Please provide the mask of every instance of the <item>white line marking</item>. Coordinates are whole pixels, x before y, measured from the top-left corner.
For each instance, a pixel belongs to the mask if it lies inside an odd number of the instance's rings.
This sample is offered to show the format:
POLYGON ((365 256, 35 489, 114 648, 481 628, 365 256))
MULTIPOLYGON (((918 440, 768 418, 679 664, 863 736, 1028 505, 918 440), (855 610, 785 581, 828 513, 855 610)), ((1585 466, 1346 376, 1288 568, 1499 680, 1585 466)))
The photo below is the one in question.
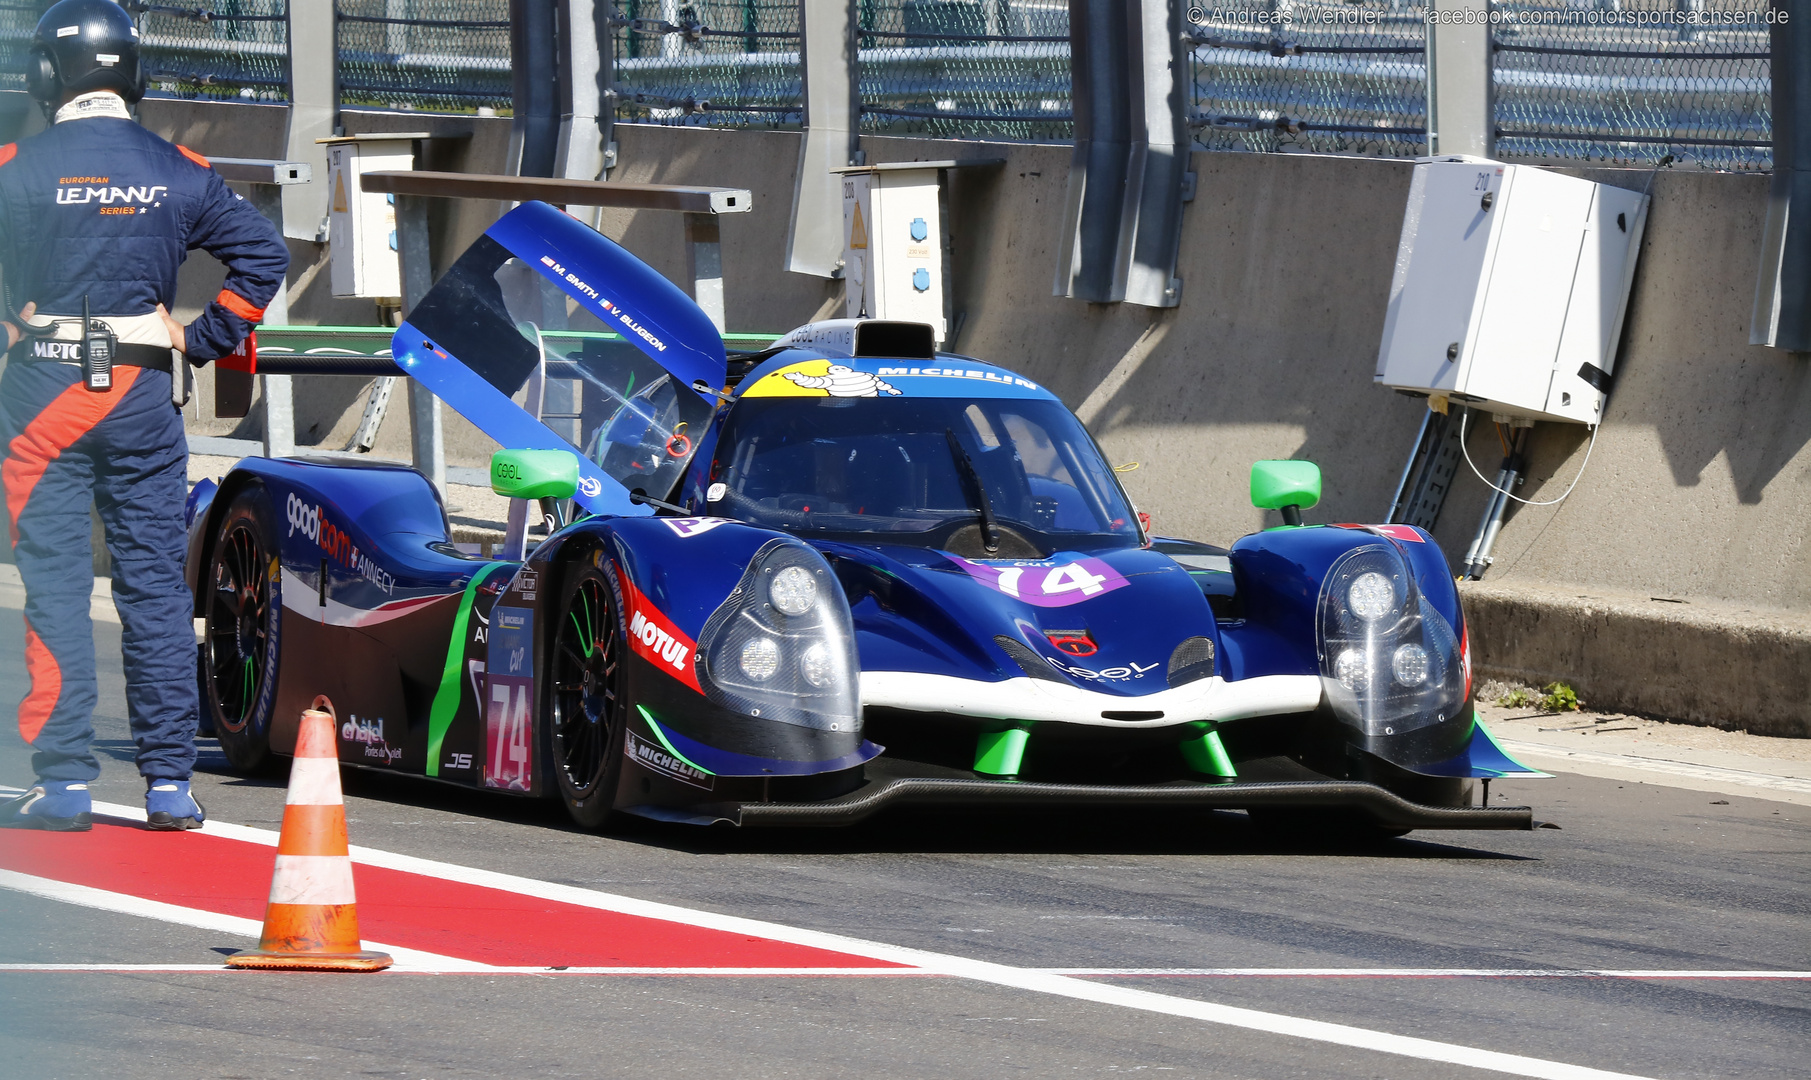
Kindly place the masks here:
POLYGON ((1571 760, 1601 765, 1615 766, 1689 778, 1701 781, 1732 784, 1811 795, 1811 781, 1796 778, 1662 759, 1512 740, 1500 739, 1500 745, 1511 754, 1542 757, 1552 760, 1571 760))
MULTIPOLYGON (((1629 1080, 1632 1075, 1338 1024, 1182 998, 1068 976, 864 940, 846 936, 585 889, 355 846, 350 851, 356 862, 590 908, 757 937, 905 965, 932 974, 948 975, 1015 989, 1427 1060, 1546 1080, 1629 1080)), ((277 832, 210 820, 205 829, 217 835, 275 847, 277 832)), ((143 808, 96 802, 95 813, 143 821, 143 808)), ((403 950, 385 947, 401 963, 403 950)))
POLYGON ((1740 979, 1811 980, 1811 971, 1751 970, 1515 969, 1306 968, 1040 968, 1044 973, 1082 977, 1274 977, 1297 978, 1537 978, 1657 979, 1740 979))
MULTIPOLYGON (((434 975, 474 974, 479 975, 710 977, 889 977, 912 976, 943 977, 928 972, 896 967, 844 968, 754 967, 743 968, 697 967, 490 967, 479 965, 456 967, 435 967, 398 963, 387 973, 434 975)), ((0 973, 52 973, 71 972, 94 973, 235 973, 239 970, 219 965, 159 964, 92 964, 2 963, 0 973)))
MULTIPOLYGON (((254 920, 179 906, 142 898, 0 869, 0 888, 99 910, 149 918, 160 921, 228 934, 255 942, 262 936, 262 924, 254 920)), ((390 954, 399 965, 438 971, 481 972, 489 965, 422 951, 396 947, 374 942, 364 942, 365 948, 390 954)))
MULTIPOLYGON (((1090 978, 1175 977, 1251 978, 1515 978, 1723 980, 1808 980, 1811 972, 1759 970, 1700 971, 1690 970, 1451 969, 1249 968, 1031 968, 1026 970, 1044 974, 1090 978)), ((637 977, 944 977, 942 973, 906 967, 729 967, 487 966, 456 961, 457 967, 425 966, 421 963, 399 964, 390 971, 403 974, 551 975, 637 977)), ((208 973, 233 970, 222 966, 174 964, 123 964, 0 963, 0 973, 111 972, 155 972, 208 973)))

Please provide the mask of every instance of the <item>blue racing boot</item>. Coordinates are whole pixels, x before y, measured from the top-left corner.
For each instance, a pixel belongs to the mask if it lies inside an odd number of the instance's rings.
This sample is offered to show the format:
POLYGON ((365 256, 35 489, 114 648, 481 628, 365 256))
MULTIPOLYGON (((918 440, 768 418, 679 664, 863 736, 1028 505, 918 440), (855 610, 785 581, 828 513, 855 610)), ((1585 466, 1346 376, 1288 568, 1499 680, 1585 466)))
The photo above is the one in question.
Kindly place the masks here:
POLYGON ((172 831, 200 828, 205 819, 205 812, 190 792, 190 780, 147 779, 146 809, 148 826, 153 830, 172 831))
POLYGON ((41 781, 23 794, 0 804, 0 827, 62 831, 89 831, 92 827, 92 800, 86 783, 70 781, 41 781))

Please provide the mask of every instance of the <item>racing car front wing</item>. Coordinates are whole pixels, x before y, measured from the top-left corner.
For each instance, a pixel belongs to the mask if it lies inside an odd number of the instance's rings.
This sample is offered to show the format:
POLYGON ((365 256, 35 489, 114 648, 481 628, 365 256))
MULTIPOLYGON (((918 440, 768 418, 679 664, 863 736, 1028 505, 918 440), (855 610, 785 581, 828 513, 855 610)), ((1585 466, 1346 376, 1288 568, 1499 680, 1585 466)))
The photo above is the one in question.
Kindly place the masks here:
POLYGON ((1432 806, 1409 801, 1375 784, 1351 781, 1244 782, 1225 784, 1182 782, 1152 785, 1094 785, 930 777, 899 776, 890 778, 873 777, 864 786, 844 796, 817 802, 750 802, 695 807, 682 810, 635 806, 629 811, 647 817, 698 824, 730 824, 746 826, 849 826, 883 810, 901 807, 1012 807, 1224 809, 1319 808, 1355 811, 1383 828, 1529 830, 1542 827, 1529 806, 1454 807, 1432 806))

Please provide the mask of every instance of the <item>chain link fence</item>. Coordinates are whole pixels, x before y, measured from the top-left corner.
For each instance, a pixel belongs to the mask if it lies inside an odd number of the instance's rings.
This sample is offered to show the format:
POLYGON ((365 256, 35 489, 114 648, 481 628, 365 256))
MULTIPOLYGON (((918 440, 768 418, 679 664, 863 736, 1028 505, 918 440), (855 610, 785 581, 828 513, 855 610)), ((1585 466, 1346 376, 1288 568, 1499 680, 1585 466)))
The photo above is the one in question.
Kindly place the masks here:
MULTIPOLYGON (((288 67, 287 0, 215 0, 207 6, 185 6, 129 0, 124 4, 136 18, 141 33, 141 60, 151 92, 176 97, 270 101, 287 101, 288 67)), ((30 41, 38 19, 55 0, 0 0, 0 90, 24 91, 30 41)))
POLYGON ((1065 0, 856 0, 859 54, 860 129, 865 133, 1068 143, 1073 137, 1068 8, 1065 0))
POLYGON ((141 38, 141 60, 151 91, 187 98, 287 101, 289 59, 287 0, 214 0, 208 7, 185 7, 156 3, 131 3, 126 6, 137 15, 141 38))
POLYGON ((23 92, 26 88, 24 73, 31 38, 37 21, 47 4, 20 0, 0 0, 0 90, 23 92))
POLYGON ((794 0, 619 0, 613 42, 619 120, 719 126, 797 127, 802 123, 803 93, 799 4, 794 0))
POLYGON ((1426 153, 1426 9, 1423 3, 1391 0, 1317 2, 1305 0, 1228 0, 1189 11, 1191 83, 1193 94, 1191 123, 1197 147, 1214 150, 1297 151, 1412 156, 1426 153))
MULTIPOLYGON (((1763 170, 1772 167, 1768 0, 1496 0, 1491 7, 1498 154, 1506 158, 1643 163, 1665 156, 1716 168, 1763 170)), ((1187 9, 1190 114, 1197 147, 1217 150, 1302 151, 1410 156, 1426 153, 1426 0, 1226 0, 1187 9)), ((865 133, 1063 142, 1073 139, 1066 0, 853 0, 858 36, 860 128, 865 133)), ((618 117, 630 121, 727 126, 797 127, 802 121, 799 4, 794 0, 617 0, 611 14, 618 117)), ((435 111, 510 110, 509 0, 335 0, 341 100, 344 104, 435 111)), ((211 0, 204 8, 134 0, 152 92, 183 97, 279 101, 286 99, 288 0, 211 0)), ((30 35, 48 0, 0 0, 0 89, 21 90, 30 35)))
POLYGON ((508 112, 511 105, 513 78, 510 65, 509 0, 336 0, 336 41, 341 104, 443 112, 469 112, 482 108, 508 112))
POLYGON ((1766 0, 1511 0, 1494 5, 1495 114, 1499 156, 1632 163, 1657 162, 1663 155, 1713 168, 1759 170, 1772 168, 1771 84, 1766 0))

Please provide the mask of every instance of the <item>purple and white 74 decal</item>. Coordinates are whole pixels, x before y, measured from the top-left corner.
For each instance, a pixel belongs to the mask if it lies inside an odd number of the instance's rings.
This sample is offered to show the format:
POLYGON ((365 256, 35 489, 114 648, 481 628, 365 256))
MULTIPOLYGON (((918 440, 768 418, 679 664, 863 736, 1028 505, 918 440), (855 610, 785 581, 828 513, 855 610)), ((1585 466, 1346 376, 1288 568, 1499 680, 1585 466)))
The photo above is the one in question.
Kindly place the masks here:
POLYGON ((1104 561, 1090 557, 1058 554, 1047 560, 1025 561, 974 561, 951 555, 950 560, 984 586, 1037 607, 1065 607, 1092 599, 1128 585, 1127 580, 1104 561))

